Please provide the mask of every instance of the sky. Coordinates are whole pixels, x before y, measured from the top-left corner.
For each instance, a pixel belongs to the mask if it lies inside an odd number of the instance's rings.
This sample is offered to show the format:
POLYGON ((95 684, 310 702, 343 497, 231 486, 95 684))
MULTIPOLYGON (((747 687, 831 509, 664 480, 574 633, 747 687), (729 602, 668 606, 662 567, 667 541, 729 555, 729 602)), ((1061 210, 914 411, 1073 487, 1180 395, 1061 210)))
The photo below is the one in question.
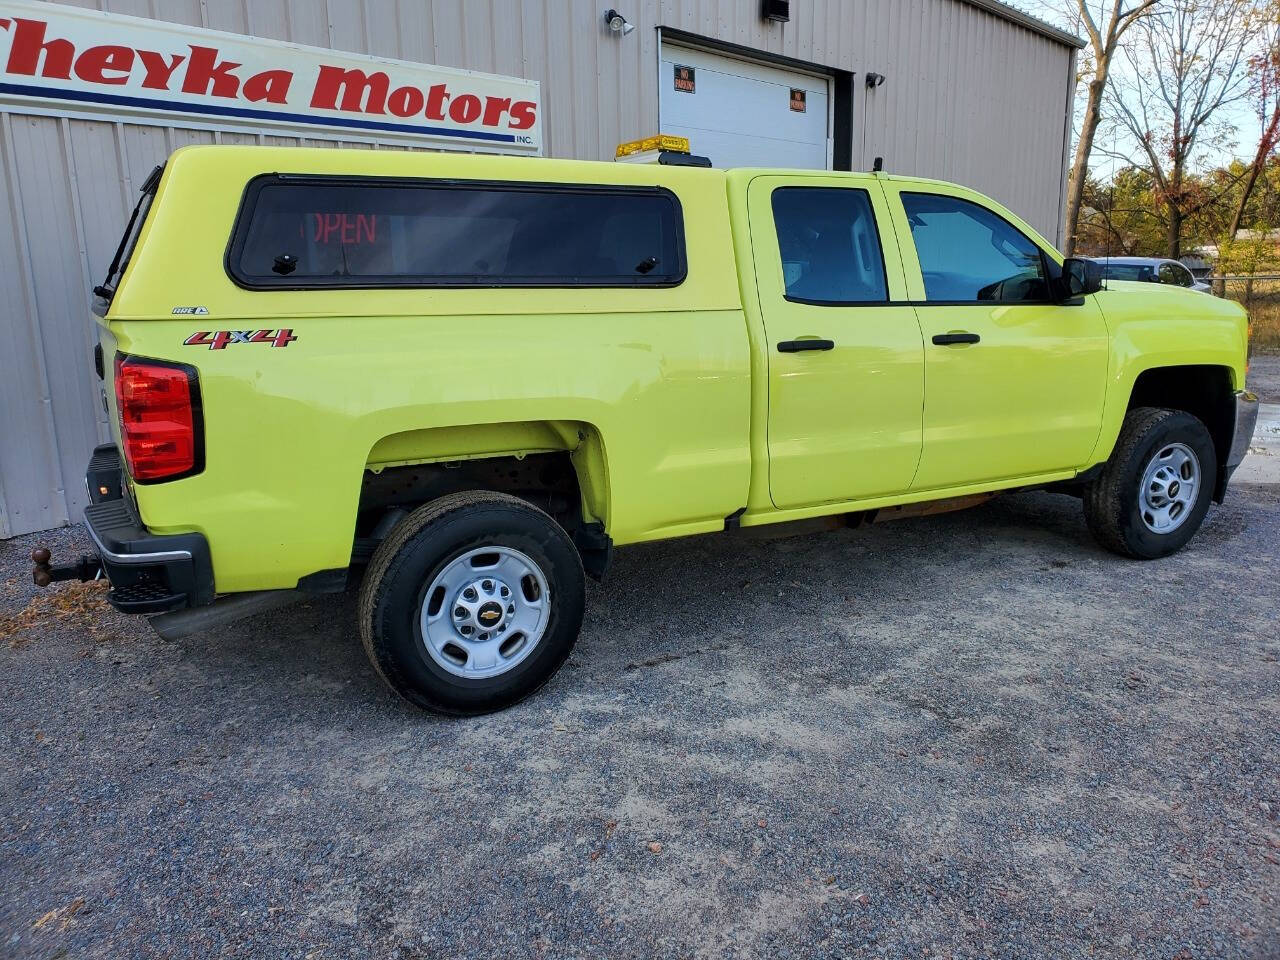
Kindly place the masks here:
MULTIPOLYGON (((1236 128, 1235 145, 1200 158, 1200 166, 1215 167, 1226 164, 1233 157, 1246 162, 1252 161, 1261 129, 1260 121, 1250 104, 1246 101, 1223 108, 1225 116, 1236 128)), ((1070 32, 1073 27, 1065 11, 1075 6, 1074 0, 1003 0, 1008 4, 1070 32)), ((1090 166, 1095 175, 1107 180, 1122 163, 1099 154, 1098 146, 1112 147, 1112 136, 1102 137, 1100 130, 1100 139, 1096 142, 1090 166)), ((1078 117, 1083 108, 1085 91, 1082 87, 1077 89, 1075 103, 1078 117)), ((1119 148, 1124 153, 1124 137, 1119 137, 1119 148)), ((1119 70, 1124 65, 1118 60, 1112 70, 1119 70)), ((1132 0, 1123 4, 1126 9, 1132 5, 1132 0)))

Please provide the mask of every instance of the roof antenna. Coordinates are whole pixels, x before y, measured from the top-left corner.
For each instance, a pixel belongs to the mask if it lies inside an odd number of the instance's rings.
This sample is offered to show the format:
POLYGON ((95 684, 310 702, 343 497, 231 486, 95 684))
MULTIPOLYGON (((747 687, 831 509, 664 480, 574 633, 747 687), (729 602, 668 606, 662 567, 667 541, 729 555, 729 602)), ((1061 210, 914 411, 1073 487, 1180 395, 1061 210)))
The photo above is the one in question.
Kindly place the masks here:
POLYGON ((878 156, 874 158, 872 172, 878 173, 883 171, 883 157, 878 156))

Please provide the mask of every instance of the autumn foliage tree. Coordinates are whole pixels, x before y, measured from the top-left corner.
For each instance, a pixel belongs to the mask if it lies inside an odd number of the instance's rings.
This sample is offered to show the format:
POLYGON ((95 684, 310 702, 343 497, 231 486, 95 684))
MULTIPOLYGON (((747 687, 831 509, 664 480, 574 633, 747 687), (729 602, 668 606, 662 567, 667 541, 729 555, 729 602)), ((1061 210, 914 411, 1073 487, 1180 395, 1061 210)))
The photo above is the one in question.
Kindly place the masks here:
POLYGON ((1076 29, 1087 34, 1090 49, 1081 75, 1088 77, 1086 100, 1069 180, 1065 227, 1065 252, 1070 257, 1075 249, 1081 210, 1085 195, 1090 158, 1101 120, 1104 97, 1118 44, 1128 30, 1151 11, 1160 0, 1140 0, 1127 9, 1122 9, 1122 0, 1105 0, 1101 4, 1084 0, 1073 0, 1068 15, 1076 29))
POLYGON ((1161 207, 1165 228, 1164 247, 1167 257, 1178 258, 1182 252, 1185 222, 1219 199, 1193 171, 1200 155, 1227 148, 1234 132, 1226 108, 1247 96, 1250 48, 1254 43, 1258 3, 1247 0, 1179 0, 1138 22, 1118 48, 1125 65, 1123 81, 1113 82, 1108 89, 1107 104, 1124 134, 1130 152, 1110 151, 1112 156, 1144 170, 1154 182, 1155 202, 1161 207))
POLYGON ((1268 162, 1274 158, 1280 141, 1280 0, 1270 0, 1258 14, 1256 21, 1263 38, 1263 49, 1250 57, 1248 70, 1250 91, 1261 129, 1256 151, 1244 176, 1232 219, 1226 233, 1226 244, 1233 243, 1242 225, 1251 198, 1268 162))

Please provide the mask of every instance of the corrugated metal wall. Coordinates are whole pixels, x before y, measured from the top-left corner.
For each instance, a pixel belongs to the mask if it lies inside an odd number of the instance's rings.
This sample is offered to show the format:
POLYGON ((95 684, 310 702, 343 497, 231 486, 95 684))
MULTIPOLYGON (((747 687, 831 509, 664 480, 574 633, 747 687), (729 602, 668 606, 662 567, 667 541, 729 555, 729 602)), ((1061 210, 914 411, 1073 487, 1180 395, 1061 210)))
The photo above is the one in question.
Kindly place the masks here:
MULTIPOLYGON (((332 48, 540 80, 547 156, 611 159, 616 143, 657 131, 659 27, 663 27, 854 73, 853 165, 865 168, 879 154, 889 170, 961 181, 998 198, 1053 238, 1061 216, 1065 126, 1072 75, 1071 48, 961 0, 802 0, 793 4, 790 24, 761 21, 758 0, 618 0, 616 5, 638 28, 622 38, 605 29, 598 0, 84 0, 78 6, 332 48), (867 70, 887 74, 887 84, 868 94, 860 80, 867 70)), ((108 437, 89 361, 95 334, 87 318, 89 289, 102 278, 142 178, 174 148, 195 142, 333 143, 305 140, 0 113, 0 153, 5 221, 0 227, 0 416, 0 537, 55 526, 78 517, 83 506, 82 471, 91 447, 108 437)))

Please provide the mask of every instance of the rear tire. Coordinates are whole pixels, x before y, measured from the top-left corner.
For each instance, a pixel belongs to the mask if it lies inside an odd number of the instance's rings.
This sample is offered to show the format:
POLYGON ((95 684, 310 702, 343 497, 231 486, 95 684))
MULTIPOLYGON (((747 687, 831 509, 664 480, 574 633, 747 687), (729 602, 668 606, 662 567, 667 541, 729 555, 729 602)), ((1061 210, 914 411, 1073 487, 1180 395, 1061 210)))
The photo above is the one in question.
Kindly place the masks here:
POLYGON ((1085 515, 1090 530, 1099 544, 1118 554, 1137 559, 1153 559, 1166 556, 1182 548, 1197 531, 1207 513, 1216 481, 1218 468, 1215 447, 1207 428, 1199 419, 1185 412, 1160 408, 1135 408, 1127 414, 1115 447, 1099 477, 1086 489, 1083 499, 1085 515))
POLYGON ((502 493, 475 491, 449 495, 427 504, 406 517, 377 548, 363 580, 359 600, 360 636, 369 659, 383 681, 404 699, 426 710, 453 715, 481 714, 509 707, 539 689, 567 658, 579 633, 584 609, 584 577, 580 558, 569 536, 549 515, 524 501, 502 493))

